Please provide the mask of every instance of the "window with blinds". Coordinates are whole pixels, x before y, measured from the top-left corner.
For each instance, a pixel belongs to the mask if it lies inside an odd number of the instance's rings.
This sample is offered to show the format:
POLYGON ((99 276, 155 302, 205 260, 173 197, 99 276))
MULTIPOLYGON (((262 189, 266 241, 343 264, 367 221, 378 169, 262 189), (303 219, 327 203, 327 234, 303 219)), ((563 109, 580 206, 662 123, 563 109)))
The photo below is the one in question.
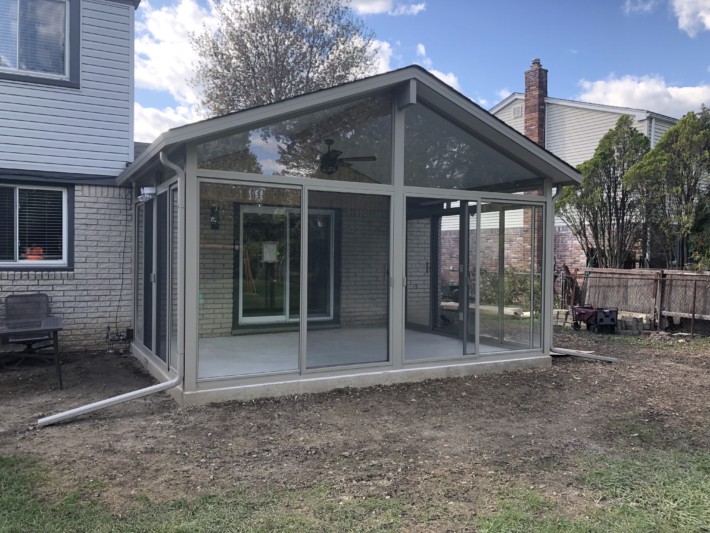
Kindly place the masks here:
POLYGON ((0 263, 47 264, 65 265, 67 261, 66 249, 66 190, 57 188, 37 188, 0 186, 0 263))
POLYGON ((68 28, 69 0, 0 0, 0 20, 7 25, 7 31, 0 32, 0 68, 30 73, 47 74, 63 77, 68 77, 68 28))

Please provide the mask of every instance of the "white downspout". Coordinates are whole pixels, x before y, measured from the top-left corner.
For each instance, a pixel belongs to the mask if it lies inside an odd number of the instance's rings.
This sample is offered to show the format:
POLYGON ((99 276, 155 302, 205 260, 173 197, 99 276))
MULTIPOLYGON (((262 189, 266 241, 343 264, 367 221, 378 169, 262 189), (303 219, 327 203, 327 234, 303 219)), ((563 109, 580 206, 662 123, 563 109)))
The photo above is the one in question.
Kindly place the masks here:
MULTIPOLYGON (((141 389, 79 407, 60 413, 39 419, 37 423, 38 428, 54 424, 105 408, 156 393, 170 389, 181 384, 183 380, 185 363, 184 358, 184 348, 182 354, 182 361, 179 361, 177 376, 171 380, 141 389)), ((178 182, 184 184, 185 180, 185 171, 167 159, 162 150, 159 155, 160 161, 164 166, 174 171, 178 177, 178 182)))

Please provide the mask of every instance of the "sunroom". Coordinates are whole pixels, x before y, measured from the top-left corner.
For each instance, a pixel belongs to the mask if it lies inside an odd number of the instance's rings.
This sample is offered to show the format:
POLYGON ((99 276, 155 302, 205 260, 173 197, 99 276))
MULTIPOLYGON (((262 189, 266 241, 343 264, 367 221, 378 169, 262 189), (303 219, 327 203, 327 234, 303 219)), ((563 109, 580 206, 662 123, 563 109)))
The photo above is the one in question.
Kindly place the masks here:
POLYGON ((553 189, 582 179, 576 171, 419 67, 408 68, 171 130, 160 136, 119 178, 119 184, 132 184, 134 192, 134 352, 160 381, 175 380, 174 396, 183 404, 319 391, 345 386, 363 386, 550 364, 552 287, 553 189))

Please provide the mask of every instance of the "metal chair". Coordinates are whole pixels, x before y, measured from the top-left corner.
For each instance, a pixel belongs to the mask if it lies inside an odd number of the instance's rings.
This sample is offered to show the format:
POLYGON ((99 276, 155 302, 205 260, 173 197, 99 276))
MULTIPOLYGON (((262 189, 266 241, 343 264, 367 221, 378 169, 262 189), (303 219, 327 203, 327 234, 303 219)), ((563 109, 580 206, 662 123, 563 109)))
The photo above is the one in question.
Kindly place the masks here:
POLYGON ((59 388, 63 388, 61 373, 58 333, 62 328, 62 322, 60 318, 50 316, 49 299, 45 293, 27 293, 10 295, 5 298, 5 323, 0 325, 0 344, 25 344, 25 349, 20 352, 12 352, 6 356, 32 357, 49 360, 53 357, 57 373, 59 388), (39 352, 48 348, 52 348, 52 355, 39 352))

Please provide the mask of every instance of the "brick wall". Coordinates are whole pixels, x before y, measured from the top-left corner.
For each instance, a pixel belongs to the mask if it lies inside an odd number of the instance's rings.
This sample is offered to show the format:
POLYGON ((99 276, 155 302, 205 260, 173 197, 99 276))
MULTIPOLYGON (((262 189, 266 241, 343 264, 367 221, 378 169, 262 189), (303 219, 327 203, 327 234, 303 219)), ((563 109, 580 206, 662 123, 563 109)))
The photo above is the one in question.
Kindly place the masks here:
POLYGON ((132 273, 132 211, 130 207, 130 190, 107 186, 77 185, 74 190, 74 267, 72 271, 60 271, 38 272, 25 270, 0 272, 0 301, 10 294, 26 292, 43 292, 49 295, 51 313, 63 319, 64 330, 60 334, 60 345, 62 350, 90 350, 106 348, 105 336, 107 323, 111 325, 112 331, 125 331, 132 323, 133 278, 132 273))
POLYGON ((586 266, 586 256, 581 246, 568 226, 555 226, 554 243, 555 262, 556 266, 561 267, 565 263, 572 271, 576 268, 582 268, 586 266))
POLYGON ((382 326, 387 324, 388 314, 387 298, 388 294, 388 283, 386 276, 389 260, 389 210, 355 209, 342 209, 341 255, 341 325, 348 327, 382 326))
POLYGON ((430 263, 431 219, 407 220, 407 235, 406 268, 407 281, 406 294, 406 322, 425 326, 429 326, 431 322, 430 302, 431 284, 430 263))

